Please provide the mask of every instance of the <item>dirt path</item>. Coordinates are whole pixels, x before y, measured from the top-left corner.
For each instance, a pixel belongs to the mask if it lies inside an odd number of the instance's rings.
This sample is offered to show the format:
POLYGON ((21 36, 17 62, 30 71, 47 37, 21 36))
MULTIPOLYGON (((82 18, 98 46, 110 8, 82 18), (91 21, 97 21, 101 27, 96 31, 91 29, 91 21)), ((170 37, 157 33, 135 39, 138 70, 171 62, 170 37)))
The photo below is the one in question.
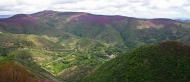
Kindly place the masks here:
POLYGON ((46 64, 47 65, 51 64, 52 63, 57 62, 69 56, 70 56, 78 50, 76 49, 75 51, 64 57, 60 58, 57 59, 53 61, 46 64))

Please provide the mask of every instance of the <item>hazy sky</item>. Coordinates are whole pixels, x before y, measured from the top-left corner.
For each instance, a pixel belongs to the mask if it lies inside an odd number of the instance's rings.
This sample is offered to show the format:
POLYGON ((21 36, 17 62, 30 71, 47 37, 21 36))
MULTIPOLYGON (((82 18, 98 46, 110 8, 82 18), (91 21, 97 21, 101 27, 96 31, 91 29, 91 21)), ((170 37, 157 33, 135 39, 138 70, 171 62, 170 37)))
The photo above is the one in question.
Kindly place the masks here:
POLYGON ((190 0, 1 0, 0 3, 0 15, 11 15, 21 13, 25 14, 29 14, 45 10, 50 10, 66 12, 71 12, 69 11, 76 12, 86 12, 94 14, 111 15, 118 15, 134 17, 147 18, 176 18, 183 17, 190 18, 190 0))

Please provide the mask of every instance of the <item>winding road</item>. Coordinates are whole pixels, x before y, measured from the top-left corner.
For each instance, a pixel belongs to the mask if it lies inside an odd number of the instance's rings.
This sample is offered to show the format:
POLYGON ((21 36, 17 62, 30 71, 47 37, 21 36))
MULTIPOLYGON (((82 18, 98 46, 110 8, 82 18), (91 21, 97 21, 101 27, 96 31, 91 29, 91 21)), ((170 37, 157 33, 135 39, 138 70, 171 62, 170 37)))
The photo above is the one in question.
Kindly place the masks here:
POLYGON ((78 50, 76 49, 75 51, 64 57, 60 58, 57 59, 53 61, 46 64, 47 65, 51 64, 51 63, 59 61, 69 56, 70 56, 78 50))

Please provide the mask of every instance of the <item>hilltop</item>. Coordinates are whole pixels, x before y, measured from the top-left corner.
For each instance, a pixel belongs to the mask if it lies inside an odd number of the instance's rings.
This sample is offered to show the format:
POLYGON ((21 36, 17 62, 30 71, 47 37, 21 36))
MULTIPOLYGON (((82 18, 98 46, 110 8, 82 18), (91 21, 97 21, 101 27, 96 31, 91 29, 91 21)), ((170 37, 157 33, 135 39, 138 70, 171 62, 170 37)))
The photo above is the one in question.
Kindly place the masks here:
POLYGON ((153 82, 157 81, 162 82, 168 81, 173 82, 185 82, 190 81, 189 77, 190 75, 190 66, 188 62, 190 62, 189 57, 190 59, 190 54, 189 49, 190 51, 190 46, 188 46, 176 41, 165 41, 160 43, 152 45, 146 46, 142 46, 134 49, 112 60, 107 62, 100 67, 91 74, 85 78, 83 82, 138 82, 146 82, 148 81, 153 82))

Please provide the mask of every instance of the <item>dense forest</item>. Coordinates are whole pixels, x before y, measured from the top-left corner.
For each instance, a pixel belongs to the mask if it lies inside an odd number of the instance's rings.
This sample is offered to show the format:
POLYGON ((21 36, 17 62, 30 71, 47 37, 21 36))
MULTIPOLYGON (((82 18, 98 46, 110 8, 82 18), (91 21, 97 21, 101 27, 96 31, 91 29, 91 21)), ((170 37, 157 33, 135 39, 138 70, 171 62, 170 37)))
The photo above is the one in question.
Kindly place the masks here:
POLYGON ((190 54, 189 49, 190 51, 190 46, 188 46, 176 41, 165 41, 157 44, 145 46, 142 46, 134 49, 114 59, 107 62, 100 67, 91 74, 85 78, 82 82, 158 82, 165 82, 169 81, 174 82, 186 82, 190 81, 190 67, 189 62, 190 54))

